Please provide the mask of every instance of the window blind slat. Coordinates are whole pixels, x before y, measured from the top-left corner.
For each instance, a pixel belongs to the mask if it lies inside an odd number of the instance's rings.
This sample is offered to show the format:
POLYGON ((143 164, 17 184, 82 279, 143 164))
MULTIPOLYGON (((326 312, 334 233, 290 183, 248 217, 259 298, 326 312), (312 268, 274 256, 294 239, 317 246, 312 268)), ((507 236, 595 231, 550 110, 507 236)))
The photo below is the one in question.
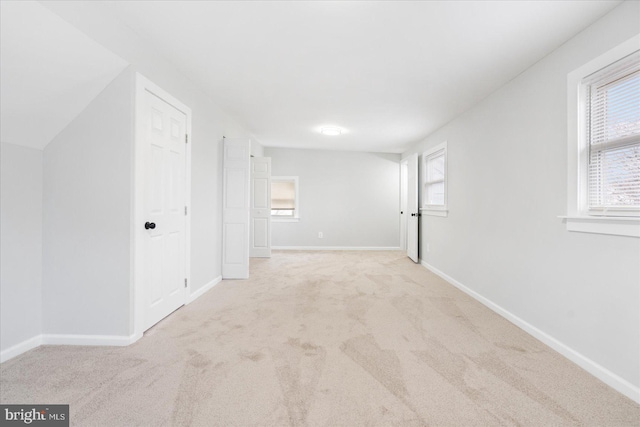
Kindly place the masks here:
POLYGON ((640 144, 633 146, 620 147, 592 152, 589 170, 589 195, 591 207, 640 207, 640 144))
POLYGON ((589 148, 588 185, 587 195, 590 209, 601 210, 620 208, 631 208, 640 209, 640 52, 636 52, 620 61, 590 76, 583 81, 588 93, 586 122, 589 148))

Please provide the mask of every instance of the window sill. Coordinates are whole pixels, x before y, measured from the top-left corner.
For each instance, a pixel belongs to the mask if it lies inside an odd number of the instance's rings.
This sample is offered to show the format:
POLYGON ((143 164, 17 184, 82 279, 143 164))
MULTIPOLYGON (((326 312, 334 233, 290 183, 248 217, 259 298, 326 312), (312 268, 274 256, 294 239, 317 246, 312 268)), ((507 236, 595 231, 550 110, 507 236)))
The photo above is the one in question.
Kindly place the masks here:
POLYGON ((289 222, 299 222, 300 218, 286 218, 270 217, 272 218, 272 222, 280 222, 284 223, 289 222))
POLYGON ((558 216, 566 222, 567 231, 591 233, 635 237, 640 237, 640 218, 634 217, 608 217, 586 216, 558 216))
POLYGON ((436 209, 421 208, 420 210, 421 214, 432 216, 447 217, 448 215, 448 210, 444 209, 440 210, 436 209))

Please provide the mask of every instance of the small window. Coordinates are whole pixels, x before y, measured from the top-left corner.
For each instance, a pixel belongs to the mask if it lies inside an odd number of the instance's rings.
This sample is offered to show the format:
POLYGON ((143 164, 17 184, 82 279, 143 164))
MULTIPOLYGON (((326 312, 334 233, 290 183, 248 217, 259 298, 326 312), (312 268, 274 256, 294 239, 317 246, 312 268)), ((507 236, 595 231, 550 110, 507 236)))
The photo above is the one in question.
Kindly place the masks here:
POLYGON ((636 52, 585 78, 582 82, 584 89, 586 140, 585 146, 589 153, 585 157, 587 213, 593 215, 638 215, 640 211, 640 52, 636 52))
POLYGON ((423 153, 423 181, 422 210, 425 214, 430 215, 446 216, 447 212, 447 143, 445 142, 423 153))
POLYGON ((280 176, 271 178, 271 214, 274 219, 295 219, 299 218, 298 189, 298 177, 284 177, 280 176))

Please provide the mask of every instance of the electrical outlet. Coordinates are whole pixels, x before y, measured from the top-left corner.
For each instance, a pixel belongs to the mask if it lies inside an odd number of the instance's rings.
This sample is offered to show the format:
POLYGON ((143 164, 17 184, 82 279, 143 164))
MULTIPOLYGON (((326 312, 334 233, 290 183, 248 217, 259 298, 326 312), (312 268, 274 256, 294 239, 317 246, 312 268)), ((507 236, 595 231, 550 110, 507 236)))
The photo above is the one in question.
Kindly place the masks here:
POLYGON ((318 238, 322 239, 323 237, 323 232, 318 232, 318 238))

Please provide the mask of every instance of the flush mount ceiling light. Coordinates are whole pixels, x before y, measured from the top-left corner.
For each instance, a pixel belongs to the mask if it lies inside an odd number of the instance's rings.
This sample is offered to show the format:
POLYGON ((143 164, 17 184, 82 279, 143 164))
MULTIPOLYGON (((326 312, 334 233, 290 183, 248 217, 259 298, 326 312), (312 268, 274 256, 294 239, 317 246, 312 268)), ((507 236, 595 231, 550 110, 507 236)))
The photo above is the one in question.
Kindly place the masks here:
POLYGON ((331 136, 337 136, 342 134, 342 129, 338 127, 332 126, 328 126, 320 128, 320 133, 324 135, 331 136))

